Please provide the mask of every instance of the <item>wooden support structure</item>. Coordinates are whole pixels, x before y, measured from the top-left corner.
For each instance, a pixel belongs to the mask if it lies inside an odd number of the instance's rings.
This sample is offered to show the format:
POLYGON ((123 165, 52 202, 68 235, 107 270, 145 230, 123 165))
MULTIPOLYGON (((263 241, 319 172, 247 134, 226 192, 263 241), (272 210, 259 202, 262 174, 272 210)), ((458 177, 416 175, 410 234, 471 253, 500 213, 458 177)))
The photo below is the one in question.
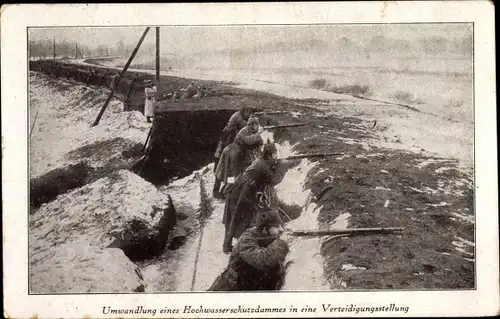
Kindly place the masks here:
POLYGON ((160 81, 160 31, 159 27, 156 27, 156 79, 158 85, 160 81))
MULTIPOLYGON (((123 69, 116 80, 115 79, 115 84, 119 84, 121 79, 127 70, 138 51, 148 32, 150 28, 151 27, 147 27, 140 39, 137 45, 132 53, 123 69)), ((101 118, 110 101, 114 94, 114 89, 115 85, 113 85, 110 93, 101 110, 92 126, 94 127, 94 126, 98 125, 101 118)))

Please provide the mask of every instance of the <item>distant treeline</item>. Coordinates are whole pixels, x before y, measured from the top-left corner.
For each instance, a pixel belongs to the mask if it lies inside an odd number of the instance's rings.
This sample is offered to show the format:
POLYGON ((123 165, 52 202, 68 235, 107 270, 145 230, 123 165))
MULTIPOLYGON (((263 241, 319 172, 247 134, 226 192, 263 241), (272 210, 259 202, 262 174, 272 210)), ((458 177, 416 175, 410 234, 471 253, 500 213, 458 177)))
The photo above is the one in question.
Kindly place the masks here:
POLYGON ((99 57, 104 56, 127 55, 132 52, 135 46, 131 44, 127 45, 120 41, 115 44, 103 44, 91 47, 75 42, 64 40, 60 41, 56 39, 46 39, 44 40, 31 40, 29 43, 29 56, 32 58, 40 58, 38 59, 52 58, 55 52, 56 57, 84 58, 99 56, 99 57), (54 43, 55 44, 55 51, 54 49, 54 43))

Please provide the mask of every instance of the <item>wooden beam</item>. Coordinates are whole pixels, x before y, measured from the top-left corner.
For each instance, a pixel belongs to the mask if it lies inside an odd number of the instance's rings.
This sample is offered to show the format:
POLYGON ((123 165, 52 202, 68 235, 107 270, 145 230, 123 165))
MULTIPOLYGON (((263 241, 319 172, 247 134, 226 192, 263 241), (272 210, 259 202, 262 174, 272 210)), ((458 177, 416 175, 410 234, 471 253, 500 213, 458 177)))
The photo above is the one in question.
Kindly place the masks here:
POLYGON ((159 27, 156 27, 156 77, 157 85, 159 85, 160 79, 160 31, 159 27))
MULTIPOLYGON (((131 63, 138 51, 148 32, 150 28, 151 27, 147 27, 139 41, 137 45, 132 53, 123 69, 114 83, 119 84, 122 77, 124 75, 131 63)), ((101 110, 92 126, 93 127, 99 124, 99 122, 112 97, 114 93, 114 89, 115 85, 114 84, 109 95, 101 110)))

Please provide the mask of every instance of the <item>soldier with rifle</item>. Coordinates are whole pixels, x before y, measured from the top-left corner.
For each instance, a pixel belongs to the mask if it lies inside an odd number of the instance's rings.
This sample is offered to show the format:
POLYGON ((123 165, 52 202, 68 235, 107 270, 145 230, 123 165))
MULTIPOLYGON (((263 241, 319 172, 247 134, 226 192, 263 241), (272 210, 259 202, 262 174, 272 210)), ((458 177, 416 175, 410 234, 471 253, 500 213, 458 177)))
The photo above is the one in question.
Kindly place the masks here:
POLYGON ((269 142, 264 145, 261 155, 241 174, 236 178, 235 183, 230 186, 226 189, 226 200, 223 218, 223 222, 225 226, 225 234, 223 246, 223 252, 228 253, 232 250, 232 244, 233 238, 238 238, 244 230, 253 225, 256 211, 259 206, 271 206, 276 203, 272 199, 278 198, 273 187, 282 181, 288 169, 296 165, 304 158, 323 158, 329 156, 337 156, 341 153, 302 154, 291 156, 284 158, 277 158, 277 150, 274 144, 269 142))
MULTIPOLYGON (((227 183, 228 178, 237 176, 244 171, 245 168, 249 166, 254 159, 257 158, 260 150, 258 146, 263 144, 259 141, 245 141, 245 135, 248 135, 248 130, 245 132, 243 128, 238 134, 238 137, 234 139, 234 142, 223 149, 224 157, 224 161, 222 161, 222 153, 218 159, 222 138, 219 144, 216 154, 216 161, 214 166, 214 170, 216 179, 214 184, 213 195, 216 198, 222 198, 220 187, 222 182, 227 183), (224 162, 224 167, 218 164, 224 162), (244 145, 252 145, 251 147, 247 147, 244 145)), ((295 124, 290 124, 270 126, 264 126, 259 129, 259 134, 266 130, 303 126, 309 123, 297 123, 295 124)), ((252 116, 255 120, 256 124, 258 128, 258 119, 252 116)))
MULTIPOLYGON (((220 138, 218 144, 214 157, 214 173, 218 172, 217 171, 218 164, 224 148, 231 144, 240 130, 244 128, 247 124, 247 121, 251 115, 251 111, 243 101, 238 112, 235 112, 230 118, 227 124, 223 130, 220 138)), ((219 196, 220 198, 220 193, 221 179, 217 179, 217 173, 213 191, 214 197, 219 196)))
POLYGON ((251 114, 251 110, 243 101, 239 110, 232 115, 223 130, 214 156, 215 158, 214 173, 217 167, 217 163, 223 150, 227 145, 231 144, 239 131, 247 125, 247 121, 251 114))
POLYGON ((264 142, 261 136, 264 130, 259 124, 258 119, 254 117, 248 119, 247 125, 238 132, 232 143, 225 147, 222 153, 215 173, 216 179, 216 185, 214 185, 214 197, 223 197, 218 188, 221 182, 227 183, 229 178, 234 178, 244 171, 252 161, 251 154, 260 148, 264 142))
POLYGON ((284 262, 289 249, 288 244, 284 240, 279 238, 283 231, 283 223, 277 211, 268 208, 258 211, 256 219, 255 226, 246 230, 240 237, 231 253, 227 268, 215 280, 207 291, 241 291, 264 290, 280 290, 284 283, 285 271, 285 266, 284 262))
POLYGON ((278 184, 283 180, 285 171, 284 167, 293 166, 297 162, 284 160, 277 160, 277 150, 274 144, 269 142, 264 145, 263 150, 259 157, 253 161, 249 167, 241 174, 236 178, 235 183, 230 185, 226 190, 226 200, 223 218, 223 223, 225 226, 225 235, 223 245, 223 252, 230 253, 233 247, 232 242, 233 238, 239 238, 242 233, 254 223, 255 213, 259 203, 259 194, 264 193, 267 187, 273 187, 278 184))

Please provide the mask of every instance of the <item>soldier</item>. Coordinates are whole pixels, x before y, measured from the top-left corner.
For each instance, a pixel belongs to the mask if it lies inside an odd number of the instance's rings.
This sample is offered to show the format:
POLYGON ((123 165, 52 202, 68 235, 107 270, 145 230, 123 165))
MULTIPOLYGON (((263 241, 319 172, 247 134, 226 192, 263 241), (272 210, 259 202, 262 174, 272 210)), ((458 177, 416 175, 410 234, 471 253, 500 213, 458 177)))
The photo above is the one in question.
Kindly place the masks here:
MULTIPOLYGON (((239 110, 232 115, 223 130, 220 138, 218 144, 214 157, 214 173, 216 172, 217 166, 222 152, 224 148, 233 142, 238 132, 246 126, 248 118, 250 117, 251 111, 246 105, 247 104, 242 103, 239 110)), ((221 181, 216 179, 214 190, 219 191, 221 181)))
POLYGON ((196 95, 198 94, 198 89, 196 86, 196 82, 193 81, 186 89, 184 95, 187 98, 192 98, 196 95))
POLYGON ((234 184, 227 189, 227 193, 223 219, 223 223, 225 227, 225 233, 223 247, 223 252, 228 253, 232 250, 232 242, 233 238, 239 238, 242 233, 250 226, 253 220, 257 202, 257 194, 264 191, 267 185, 276 185, 281 182, 283 176, 277 174, 277 162, 276 158, 277 150, 274 144, 268 142, 264 147, 261 155, 245 170, 243 174, 239 175, 234 184))
POLYGON ((208 291, 240 291, 263 290, 280 290, 284 282, 285 270, 284 262, 289 249, 288 244, 284 240, 279 238, 283 231, 283 223, 277 211, 269 209, 265 209, 257 213, 255 226, 246 230, 240 237, 231 253, 227 268, 215 280, 208 291))
POLYGON ((147 123, 151 123, 151 118, 152 118, 154 114, 154 110, 156 99, 156 94, 157 90, 155 84, 154 86, 151 80, 146 80, 145 83, 146 83, 145 94, 146 97, 144 110, 144 114, 147 119, 147 123))
POLYGON ((220 183, 223 182, 227 184, 229 178, 233 177, 234 178, 243 172, 252 162, 252 153, 259 150, 264 141, 260 135, 265 130, 259 126, 259 122, 257 118, 251 117, 248 121, 246 126, 240 130, 234 139, 233 143, 225 147, 222 153, 215 173, 216 181, 213 193, 216 198, 221 196, 219 191, 220 183))

